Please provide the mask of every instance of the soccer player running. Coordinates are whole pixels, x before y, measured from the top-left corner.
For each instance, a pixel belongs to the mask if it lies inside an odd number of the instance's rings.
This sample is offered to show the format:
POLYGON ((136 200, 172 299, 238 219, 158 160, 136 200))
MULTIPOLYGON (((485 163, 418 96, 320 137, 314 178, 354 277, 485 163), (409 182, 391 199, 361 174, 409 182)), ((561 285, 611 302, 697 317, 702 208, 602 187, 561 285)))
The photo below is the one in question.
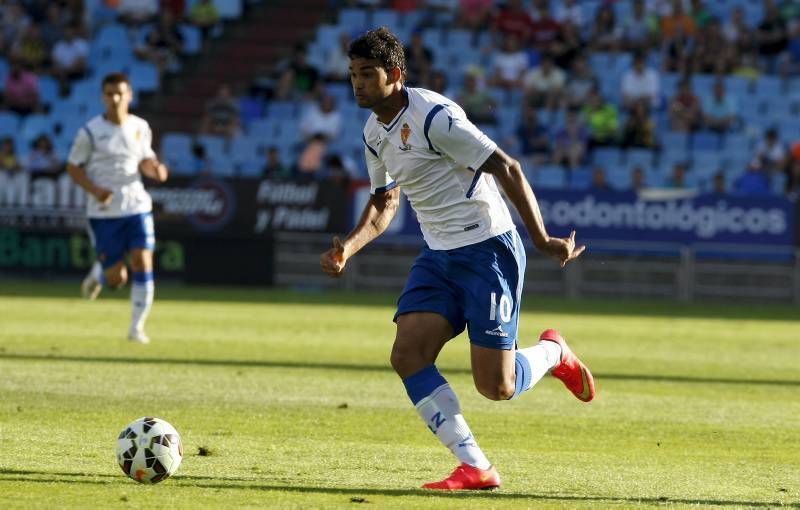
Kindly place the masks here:
POLYGON ((72 179, 87 192, 87 215, 89 222, 89 233, 98 258, 81 285, 82 296, 91 300, 95 299, 105 284, 113 289, 121 287, 129 278, 124 256, 130 255, 132 278, 131 294, 132 318, 127 339, 141 343, 150 343, 144 327, 152 305, 154 293, 153 270, 153 251, 155 243, 151 198, 145 189, 140 174, 159 182, 164 182, 168 175, 168 168, 159 161, 151 146, 152 135, 148 122, 128 112, 133 93, 128 79, 123 73, 112 73, 103 78, 102 85, 102 99, 106 112, 93 118, 79 130, 68 157, 67 169, 72 179))
POLYGON ((578 399, 589 402, 595 395, 592 374, 575 356, 557 330, 544 330, 535 346, 517 349, 518 319, 526 258, 523 245, 497 186, 498 182, 520 215, 536 247, 564 265, 578 257, 586 247, 575 245, 575 231, 567 239, 548 236, 534 195, 519 165, 467 119, 464 111, 451 100, 427 89, 404 87, 405 62, 402 43, 386 27, 367 32, 352 43, 349 50, 351 81, 358 106, 373 110, 362 133, 372 192, 357 225, 344 241, 334 237, 333 247, 321 255, 321 268, 333 277, 342 275, 348 259, 386 230, 396 211, 401 187, 416 213, 427 245, 413 264, 394 317, 397 329, 390 360, 424 423, 461 462, 448 478, 422 486, 431 490, 490 489, 500 486, 499 474, 483 453, 463 416, 458 399, 434 364, 444 344, 467 328, 470 337, 472 374, 477 391, 493 401, 515 398, 530 388, 548 372, 560 379, 578 399))

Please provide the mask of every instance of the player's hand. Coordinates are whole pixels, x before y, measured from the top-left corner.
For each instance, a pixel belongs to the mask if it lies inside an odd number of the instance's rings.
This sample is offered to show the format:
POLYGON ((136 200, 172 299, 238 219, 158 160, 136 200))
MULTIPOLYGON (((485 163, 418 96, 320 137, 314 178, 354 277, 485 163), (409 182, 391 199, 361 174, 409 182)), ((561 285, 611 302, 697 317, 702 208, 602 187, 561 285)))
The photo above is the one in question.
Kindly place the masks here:
POLYGON ((569 262, 580 256, 587 247, 584 245, 575 246, 575 236, 576 232, 573 230, 568 238, 563 238, 551 237, 543 248, 542 251, 555 258, 560 262, 560 266, 563 267, 569 262))
POLYGON ((110 204, 112 200, 113 196, 113 192, 109 189, 97 186, 93 191, 92 194, 95 198, 101 205, 106 206, 110 204))
POLYGON ((344 271, 346 263, 346 258, 344 252, 344 247, 339 238, 340 237, 333 237, 333 247, 320 256, 320 263, 323 271, 330 276, 334 277, 338 277, 342 275, 344 271))

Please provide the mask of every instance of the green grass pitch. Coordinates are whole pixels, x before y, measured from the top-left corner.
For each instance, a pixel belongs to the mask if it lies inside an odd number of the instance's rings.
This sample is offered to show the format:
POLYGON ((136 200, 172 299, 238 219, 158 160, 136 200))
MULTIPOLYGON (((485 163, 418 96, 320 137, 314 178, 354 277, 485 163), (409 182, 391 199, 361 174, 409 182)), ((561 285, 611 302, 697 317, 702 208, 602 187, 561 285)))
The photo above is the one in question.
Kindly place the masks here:
POLYGON ((77 282, 50 284, 0 281, 0 508, 192 508, 205 507, 356 508, 542 508, 668 506, 714 508, 800 506, 800 314, 797 307, 693 304, 616 300, 574 301, 526 297, 520 332, 529 345, 545 327, 558 327, 595 374, 599 395, 590 405, 579 402, 550 376, 517 401, 497 403, 481 398, 472 386, 465 335, 447 345, 438 364, 460 397, 466 417, 481 446, 500 471, 504 486, 497 492, 435 494, 418 489, 419 484, 446 476, 457 464, 420 421, 387 361, 394 330, 391 320, 395 296, 159 286, 148 329, 154 343, 146 347, 124 341, 129 311, 127 292, 105 293, 94 303, 77 299, 77 282), (165 418, 182 433, 186 456, 176 476, 157 486, 141 486, 123 476, 114 458, 115 437, 128 422, 145 414, 165 418), (202 446, 211 454, 197 455, 202 446))

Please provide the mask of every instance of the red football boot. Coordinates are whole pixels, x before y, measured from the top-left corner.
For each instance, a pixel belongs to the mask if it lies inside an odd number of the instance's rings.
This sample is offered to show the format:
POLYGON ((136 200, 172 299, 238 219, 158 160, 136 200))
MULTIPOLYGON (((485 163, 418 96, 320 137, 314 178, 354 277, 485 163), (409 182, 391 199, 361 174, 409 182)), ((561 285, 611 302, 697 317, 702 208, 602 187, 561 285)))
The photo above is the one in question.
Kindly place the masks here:
POLYGON ((552 369, 551 374, 562 381, 569 390, 580 400, 587 402, 591 401, 595 395, 595 387, 593 377, 590 371, 575 355, 568 346, 563 338, 558 331, 551 329, 547 329, 540 335, 539 340, 545 340, 557 343, 562 347, 561 362, 552 369))
POLYGON ((449 477, 441 481, 424 484, 421 488, 437 490, 492 490, 497 489, 500 485, 500 478, 496 469, 492 466, 486 470, 482 470, 462 462, 452 473, 449 477))

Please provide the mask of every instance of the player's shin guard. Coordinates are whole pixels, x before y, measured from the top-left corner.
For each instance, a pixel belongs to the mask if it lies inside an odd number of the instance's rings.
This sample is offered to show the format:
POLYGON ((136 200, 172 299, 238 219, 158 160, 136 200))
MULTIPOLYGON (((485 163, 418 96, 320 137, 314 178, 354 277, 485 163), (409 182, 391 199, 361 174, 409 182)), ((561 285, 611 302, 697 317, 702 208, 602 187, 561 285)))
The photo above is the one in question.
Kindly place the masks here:
POLYGON ((406 390, 418 413, 429 428, 437 437, 461 462, 484 470, 488 469, 491 465, 475 440, 468 425, 461 412, 459 401, 447 382, 433 364, 427 367, 403 380, 406 390))
POLYGON ((143 331, 145 323, 149 314, 152 305, 154 294, 154 288, 153 273, 149 271, 147 272, 133 272, 132 277, 133 282, 131 288, 132 317, 131 324, 131 331, 143 331))

